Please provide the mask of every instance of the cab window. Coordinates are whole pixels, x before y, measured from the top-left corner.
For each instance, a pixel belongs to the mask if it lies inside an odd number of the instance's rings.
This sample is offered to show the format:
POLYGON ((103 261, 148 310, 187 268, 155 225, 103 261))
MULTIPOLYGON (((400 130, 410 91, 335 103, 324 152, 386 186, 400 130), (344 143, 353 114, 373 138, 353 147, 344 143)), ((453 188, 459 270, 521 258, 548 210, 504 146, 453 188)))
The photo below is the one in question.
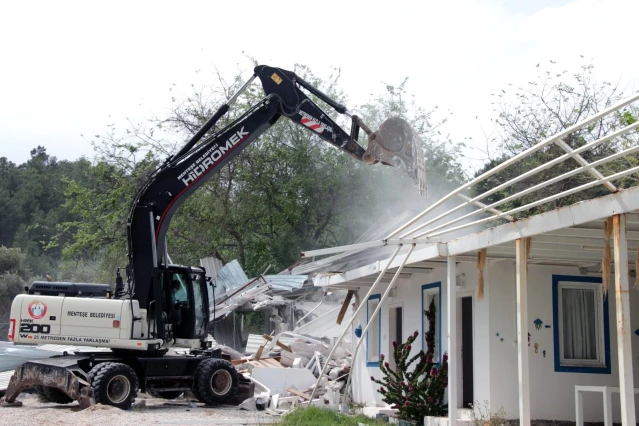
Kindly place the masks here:
POLYGON ((172 293, 173 303, 181 303, 188 306, 188 294, 184 275, 180 273, 174 273, 172 278, 171 285, 171 289, 172 293))

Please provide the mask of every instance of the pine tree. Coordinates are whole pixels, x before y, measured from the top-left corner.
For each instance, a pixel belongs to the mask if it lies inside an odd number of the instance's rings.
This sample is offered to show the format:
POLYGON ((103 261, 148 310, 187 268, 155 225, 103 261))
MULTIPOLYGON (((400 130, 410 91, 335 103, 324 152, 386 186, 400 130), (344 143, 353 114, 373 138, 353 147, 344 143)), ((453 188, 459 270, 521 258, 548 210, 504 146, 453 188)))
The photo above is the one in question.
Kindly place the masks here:
POLYGON ((445 390, 447 386, 448 356, 445 352, 442 357, 441 364, 434 363, 435 323, 436 308, 433 300, 430 304, 428 310, 424 311, 429 326, 425 338, 427 349, 425 354, 423 350, 409 359, 411 348, 419 334, 417 330, 404 343, 400 344, 393 342, 393 358, 395 362, 396 368, 391 370, 389 362, 385 362, 385 357, 381 354, 379 367, 384 376, 382 380, 378 380, 371 376, 371 380, 380 385, 379 391, 383 396, 383 401, 391 405, 393 409, 398 409, 398 415, 399 419, 421 422, 425 416, 445 416, 447 412, 447 407, 443 402, 445 390), (416 362, 414 369, 410 367, 416 362))

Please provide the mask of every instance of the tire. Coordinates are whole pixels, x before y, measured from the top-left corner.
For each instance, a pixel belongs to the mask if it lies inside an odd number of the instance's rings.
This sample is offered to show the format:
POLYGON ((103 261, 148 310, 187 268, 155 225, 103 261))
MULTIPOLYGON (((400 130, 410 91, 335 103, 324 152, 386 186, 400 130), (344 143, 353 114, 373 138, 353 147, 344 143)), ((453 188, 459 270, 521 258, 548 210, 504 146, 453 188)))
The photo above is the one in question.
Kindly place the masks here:
POLYGON ((148 394, 154 397, 159 398, 170 400, 176 399, 178 397, 183 394, 183 391, 164 391, 160 392, 152 391, 148 391, 148 394))
POLYGON ((130 367, 124 364, 111 362, 105 362, 95 366, 89 373, 89 376, 93 390, 93 395, 95 402, 116 407, 125 410, 129 409, 133 403, 136 397, 139 383, 138 378, 134 370, 130 367))
POLYGON ((221 404, 229 400, 236 395, 239 385, 238 373, 234 366, 229 362, 223 359, 209 358, 204 358, 195 370, 195 386, 196 390, 194 393, 198 399, 206 404, 211 405, 221 404))
POLYGON ((43 386, 43 393, 45 398, 50 402, 58 404, 68 404, 74 401, 73 399, 64 393, 64 392, 57 388, 43 386))
POLYGON ((198 388, 197 380, 195 378, 194 383, 194 385, 192 390, 193 396, 195 396, 196 399, 201 402, 204 402, 202 398, 199 393, 198 388))

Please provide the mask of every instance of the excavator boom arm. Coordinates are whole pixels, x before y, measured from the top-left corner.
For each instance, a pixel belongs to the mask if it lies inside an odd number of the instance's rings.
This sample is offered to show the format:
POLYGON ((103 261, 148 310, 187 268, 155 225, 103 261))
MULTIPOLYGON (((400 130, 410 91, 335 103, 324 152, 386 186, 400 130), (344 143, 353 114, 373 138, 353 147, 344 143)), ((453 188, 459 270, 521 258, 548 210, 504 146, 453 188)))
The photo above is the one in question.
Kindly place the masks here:
MULTIPOLYGON (((398 166, 407 162, 403 160, 396 164, 386 159, 405 154, 401 143, 395 140, 388 139, 394 147, 390 157, 384 157, 378 153, 386 152, 384 146, 375 141, 375 136, 357 116, 351 114, 352 126, 350 134, 343 130, 336 122, 305 94, 302 88, 307 90, 341 114, 348 114, 347 109, 292 72, 267 66, 257 66, 252 77, 226 104, 222 105, 194 136, 173 156, 169 157, 152 175, 138 192, 132 203, 127 225, 129 260, 127 271, 129 296, 139 301, 140 308, 149 310, 149 315, 153 315, 157 324, 162 324, 161 293, 161 266, 167 262, 165 254, 165 238, 172 216, 185 199, 228 162, 274 124, 281 116, 285 116, 356 159, 370 164, 378 162, 398 166), (224 128, 207 136, 217 123, 228 111, 231 105, 255 78, 260 78, 266 97, 224 128), (360 128, 369 135, 369 151, 365 150, 357 141, 360 128)), ((163 328, 158 326, 158 338, 164 338, 163 328)))
MULTIPOLYGON (((255 68, 255 74, 263 83, 266 97, 229 125, 209 136, 205 136, 229 109, 231 102, 222 105, 218 110, 185 146, 156 170, 139 191, 132 204, 129 216, 127 233, 128 237, 129 266, 127 272, 130 291, 143 307, 149 308, 151 302, 160 299, 159 267, 164 263, 165 237, 173 214, 184 201, 222 167, 274 124, 283 115, 298 123, 333 145, 361 160, 366 150, 356 142, 319 107, 300 90, 298 83, 313 88, 293 73, 265 66, 255 68)), ((329 101, 329 105, 336 106, 338 110, 345 111, 343 107, 315 89, 321 99, 329 101)))

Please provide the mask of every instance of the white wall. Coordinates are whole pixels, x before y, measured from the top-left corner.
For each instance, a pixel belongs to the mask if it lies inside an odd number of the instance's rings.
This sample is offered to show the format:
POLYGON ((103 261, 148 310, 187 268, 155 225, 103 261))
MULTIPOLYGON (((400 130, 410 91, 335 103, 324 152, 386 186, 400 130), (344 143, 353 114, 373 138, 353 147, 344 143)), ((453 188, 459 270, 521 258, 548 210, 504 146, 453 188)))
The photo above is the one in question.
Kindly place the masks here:
MULTIPOLYGON (((474 399, 481 405, 488 401, 493 412, 503 407, 509 419, 518 418, 518 389, 516 331, 515 266, 513 260, 492 260, 485 267, 485 291, 483 301, 473 298, 474 332, 474 399)), ((618 386, 614 281, 612 277, 608 297, 609 309, 611 374, 560 373, 554 371, 552 274, 579 276, 577 268, 529 265, 528 324, 531 335, 530 358, 530 394, 532 419, 575 421, 574 385, 578 384, 618 386), (544 323, 540 331, 534 327, 533 321, 538 318, 544 323), (537 354, 534 349, 535 342, 539 345, 537 354)), ((444 267, 434 269, 430 274, 416 275, 397 284, 397 297, 382 304, 381 339, 382 353, 389 357, 390 351, 388 310, 390 305, 402 304, 404 312, 403 340, 418 329, 420 344, 414 345, 413 354, 421 350, 422 326, 421 285, 440 281, 442 285, 442 350, 447 350, 446 336, 448 332, 446 327, 447 305, 446 271, 444 267)), ((379 368, 366 366, 366 342, 361 346, 354 372, 353 389, 355 401, 373 405, 384 405, 377 390, 379 386, 370 381, 370 375, 381 378, 379 368)), ((465 287, 458 290, 458 297, 476 295, 477 277, 476 265, 472 262, 458 264, 457 273, 465 277, 465 287)), ((599 422, 603 420, 602 411, 603 407, 601 394, 584 394, 584 421, 599 422)), ((631 319, 633 354, 639 354, 639 337, 633 333, 639 328, 639 316, 635 315, 631 319)), ((613 395, 613 420, 620 421, 619 396, 613 395)), ((631 311, 639 305, 639 292, 634 289, 631 293, 631 311)), ((365 307, 353 325, 366 326, 365 307)), ((369 288, 362 288, 359 293, 360 303, 367 303, 363 298, 369 288)), ((387 285, 379 285, 373 294, 383 294, 387 285)), ((635 383, 639 383, 639 371, 635 371, 635 383)), ((462 319, 458 307, 458 325, 462 319)), ((458 372, 461 376, 461 363, 458 372)), ((458 385, 461 390, 461 379, 458 385)))
MULTIPOLYGON (((529 350, 531 419, 575 421, 574 385, 618 386, 617 351, 614 281, 611 277, 608 297, 609 309, 611 374, 594 374, 555 372, 553 332, 555 325, 553 321, 552 274, 578 276, 577 268, 564 268, 530 265, 528 279, 528 324, 531 338, 529 350), (542 328, 538 331, 532 322, 539 317, 543 322, 542 328), (535 342, 539 345, 537 354, 534 349, 535 342)), ((487 286, 490 297, 490 369, 491 385, 490 398, 491 408, 495 411, 503 407, 510 418, 518 418, 517 352, 516 339, 516 293, 514 261, 505 260, 491 263, 486 269, 488 273, 487 286), (505 339, 502 343, 496 333, 505 339)), ((603 406, 601 394, 584 394, 584 421, 601 422, 603 406)), ((631 318, 633 353, 639 351, 639 337, 633 333, 639 326, 639 319, 636 315, 631 318)), ((613 421, 620 422, 619 396, 613 397, 613 421)), ((636 290, 631 292, 631 308, 639 306, 639 296, 636 290)), ((639 376, 635 367, 635 384, 639 376)))
MULTIPOLYGON (((442 325, 441 332, 442 353, 447 352, 447 295, 446 268, 434 268, 430 274, 415 274, 410 279, 399 282, 397 286, 397 295, 394 299, 385 301, 382 305, 381 334, 381 352, 388 357, 392 352, 392 343, 389 339, 389 307, 401 304, 404 312, 403 341, 416 330, 419 332, 418 341, 413 346, 411 355, 417 354, 421 350, 425 332, 422 328, 422 284, 441 282, 442 325)), ((474 392, 476 401, 490 400, 490 384, 489 357, 491 349, 489 341, 488 306, 489 295, 487 294, 482 302, 474 301, 473 311, 475 328, 474 333, 474 392)), ((380 394, 375 391, 380 387, 369 380, 371 375, 381 380, 380 368, 366 366, 366 342, 364 341, 359 351, 353 378, 353 395, 355 401, 369 405, 384 405, 380 394)), ((457 273, 464 276, 466 284, 464 288, 458 289, 458 297, 474 295, 477 279, 477 272, 473 263, 458 264, 457 273)), ((449 356, 449 362, 456 358, 458 362, 459 386, 460 394, 458 398, 461 404, 461 342, 459 340, 457 357, 449 356)), ((363 329, 366 325, 366 308, 364 308, 354 323, 354 327, 361 325, 363 329)), ((359 303, 366 303, 365 296, 369 288, 362 288, 359 292, 359 303)), ((372 294, 383 294, 388 285, 379 285, 372 294)), ((461 310, 458 305, 458 324, 461 324, 461 310)))
MULTIPOLYGON (((489 373, 491 380, 491 386, 488 400, 491 410, 495 412, 502 406, 509 418, 518 418, 518 368, 516 335, 515 263, 508 260, 494 260, 489 262, 484 269, 485 277, 485 294, 489 294, 488 303, 484 303, 490 311, 489 318, 490 327, 487 336, 487 343, 490 348, 489 373)), ((529 287, 534 287, 534 280, 529 281, 529 287)), ((484 400, 480 400, 482 407, 484 400)))
MULTIPOLYGON (((381 353, 388 358, 391 353, 392 344, 389 340, 389 306, 401 304, 403 308, 403 315, 404 319, 402 340, 404 340, 417 329, 421 335, 417 339, 422 338, 421 331, 421 301, 419 297, 421 290, 421 286, 415 286, 408 280, 398 280, 397 289, 397 296, 384 302, 380 311, 381 315, 381 353)), ((366 367, 366 336, 362 335, 364 341, 359 350, 353 380, 353 396, 355 401, 369 405, 385 405, 376 389, 380 387, 369 379, 371 375, 380 380, 382 376, 379 367, 366 367)), ((359 325, 364 329, 367 322, 367 311, 365 305, 359 316, 354 322, 354 329, 359 325)), ((362 288, 359 292, 359 304, 366 304, 365 296, 369 288, 362 288)), ((379 284, 372 294, 383 294, 387 287, 387 284, 379 284)), ((412 352, 418 353, 422 346, 414 345, 412 352)), ((353 341, 358 342, 355 336, 353 341)))

